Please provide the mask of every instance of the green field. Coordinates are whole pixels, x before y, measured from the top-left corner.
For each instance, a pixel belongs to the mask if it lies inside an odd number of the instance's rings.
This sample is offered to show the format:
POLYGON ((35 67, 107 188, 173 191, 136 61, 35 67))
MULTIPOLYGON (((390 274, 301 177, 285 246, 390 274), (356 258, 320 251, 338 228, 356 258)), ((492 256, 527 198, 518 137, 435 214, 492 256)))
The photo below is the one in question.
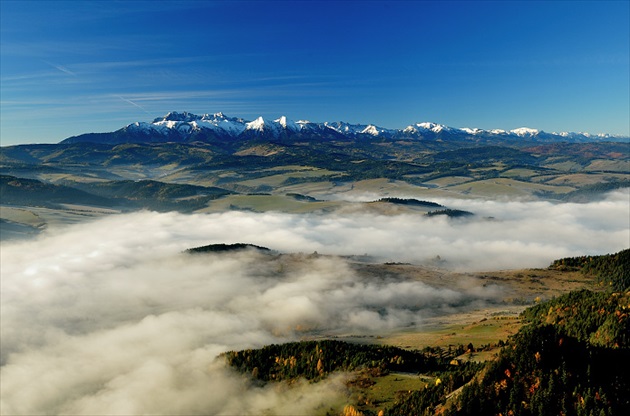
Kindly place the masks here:
POLYGON ((434 383, 435 379, 432 377, 423 376, 415 374, 393 372, 381 377, 377 377, 372 380, 376 383, 363 390, 362 394, 356 394, 358 400, 363 398, 361 408, 366 408, 372 410, 376 410, 390 407, 395 401, 400 393, 422 389, 429 383, 434 383))

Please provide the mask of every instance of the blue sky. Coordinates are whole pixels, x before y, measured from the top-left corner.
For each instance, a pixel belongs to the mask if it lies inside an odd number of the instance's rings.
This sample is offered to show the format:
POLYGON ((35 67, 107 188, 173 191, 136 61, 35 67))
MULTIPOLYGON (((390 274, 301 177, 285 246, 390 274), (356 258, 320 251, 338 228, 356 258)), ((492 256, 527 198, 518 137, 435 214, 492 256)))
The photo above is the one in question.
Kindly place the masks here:
POLYGON ((431 121, 458 127, 511 129, 525 126, 550 131, 581 131, 630 135, 630 10, 628 1, 433 2, 429 1, 243 1, 22 1, 0 0, 1 145, 56 142, 70 136, 88 132, 112 131, 135 121, 149 121, 170 111, 201 113, 223 112, 229 116, 301 119, 375 124, 389 128, 401 128, 414 122, 431 121))

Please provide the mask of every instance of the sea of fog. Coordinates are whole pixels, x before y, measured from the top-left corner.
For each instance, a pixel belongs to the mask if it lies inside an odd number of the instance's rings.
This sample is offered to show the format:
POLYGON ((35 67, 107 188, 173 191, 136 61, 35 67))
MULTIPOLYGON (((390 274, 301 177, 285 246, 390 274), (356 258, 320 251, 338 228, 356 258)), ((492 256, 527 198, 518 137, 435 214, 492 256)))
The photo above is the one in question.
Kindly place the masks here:
POLYGON ((370 255, 378 261, 422 263, 439 256, 446 266, 458 271, 487 270, 548 266, 552 260, 568 256, 611 253, 630 247, 630 193, 626 190, 612 193, 603 201, 586 204, 554 204, 546 202, 499 202, 476 200, 437 201, 445 205, 474 212, 472 220, 416 215, 381 216, 367 213, 295 215, 291 214, 230 212, 203 215, 145 212, 107 216, 98 220, 45 231, 34 239, 1 243, 0 414, 58 414, 97 415, 162 414, 259 414, 271 409, 277 414, 311 414, 344 393, 343 374, 318 384, 298 383, 291 388, 275 386, 255 387, 215 358, 223 351, 294 340, 309 334, 345 331, 370 333, 422 324, 423 317, 478 305, 496 296, 496 288, 437 288, 418 281, 362 280, 343 258, 332 256, 303 256, 303 260, 280 273, 280 264, 254 252, 194 256, 182 252, 188 248, 215 243, 250 243, 286 253, 345 255, 370 255))

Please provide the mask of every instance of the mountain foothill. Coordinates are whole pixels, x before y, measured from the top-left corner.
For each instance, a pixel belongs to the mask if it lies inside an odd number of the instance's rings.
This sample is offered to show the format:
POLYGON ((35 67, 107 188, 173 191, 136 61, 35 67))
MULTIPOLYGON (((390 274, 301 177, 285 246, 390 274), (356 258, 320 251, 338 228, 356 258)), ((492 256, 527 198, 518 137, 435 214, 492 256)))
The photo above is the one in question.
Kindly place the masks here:
MULTIPOLYGON (((191 212, 222 204, 237 209, 265 210, 252 200, 271 195, 295 201, 289 194, 303 195, 305 204, 348 189, 373 193, 378 189, 392 195, 402 191, 411 197, 421 199, 451 197, 460 198, 505 196, 522 200, 587 201, 599 198, 603 193, 628 186, 629 138, 581 133, 547 133, 538 129, 522 128, 509 131, 451 127, 429 122, 416 123, 400 129, 388 129, 369 124, 330 122, 290 121, 285 116, 271 121, 260 117, 252 121, 219 113, 199 115, 186 112, 172 112, 151 122, 136 122, 110 133, 88 133, 68 138, 57 144, 31 144, 1 147, 1 156, 3 204, 13 205, 77 203, 125 210, 142 208, 191 212)), ((320 209, 315 202, 311 208, 320 209)))

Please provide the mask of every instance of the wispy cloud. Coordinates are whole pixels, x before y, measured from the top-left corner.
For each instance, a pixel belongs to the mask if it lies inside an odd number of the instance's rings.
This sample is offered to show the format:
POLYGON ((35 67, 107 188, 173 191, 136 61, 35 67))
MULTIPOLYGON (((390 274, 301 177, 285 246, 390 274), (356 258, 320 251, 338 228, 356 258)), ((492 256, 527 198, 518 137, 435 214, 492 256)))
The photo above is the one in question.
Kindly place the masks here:
POLYGON ((125 98, 119 95, 116 95, 116 97, 123 101, 128 103, 140 109, 146 113, 150 115, 150 113, 143 107, 131 100, 125 98))
POLYGON ((64 66, 56 64, 46 61, 44 61, 46 64, 66 74, 76 77, 77 75, 76 73, 70 70, 64 66))

